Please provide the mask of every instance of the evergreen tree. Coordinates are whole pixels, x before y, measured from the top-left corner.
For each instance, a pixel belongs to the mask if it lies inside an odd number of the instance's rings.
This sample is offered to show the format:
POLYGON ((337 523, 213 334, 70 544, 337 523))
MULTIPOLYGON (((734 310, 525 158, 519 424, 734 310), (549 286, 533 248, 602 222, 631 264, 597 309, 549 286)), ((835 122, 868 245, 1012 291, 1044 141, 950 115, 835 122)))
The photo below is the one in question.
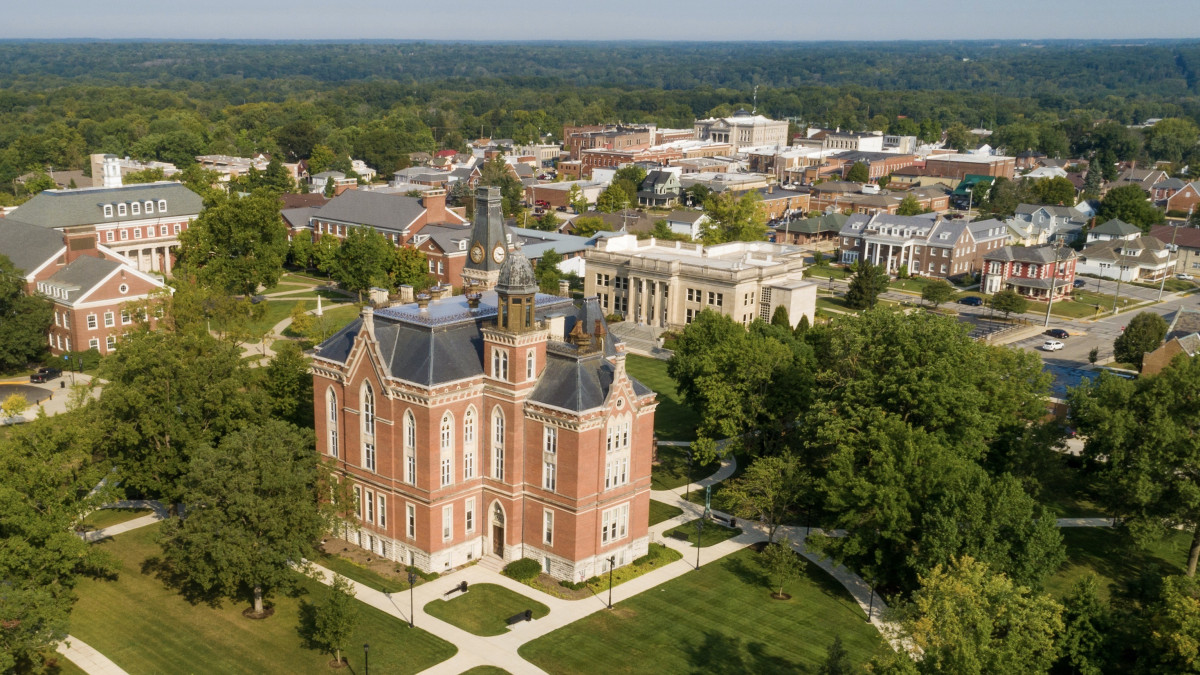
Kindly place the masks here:
POLYGON ((792 327, 786 307, 782 305, 778 305, 772 314, 770 325, 791 329, 792 327))
POLYGON ((1141 312, 1133 318, 1114 342, 1114 356, 1118 362, 1133 364, 1140 372, 1145 354, 1158 349, 1161 345, 1168 329, 1166 322, 1160 315, 1152 312, 1141 312))
POLYGON ((853 309, 863 310, 874 307, 877 303, 879 295, 885 291, 889 283, 888 276, 883 267, 872 264, 869 260, 859 260, 855 273, 851 279, 845 299, 847 306, 853 309))

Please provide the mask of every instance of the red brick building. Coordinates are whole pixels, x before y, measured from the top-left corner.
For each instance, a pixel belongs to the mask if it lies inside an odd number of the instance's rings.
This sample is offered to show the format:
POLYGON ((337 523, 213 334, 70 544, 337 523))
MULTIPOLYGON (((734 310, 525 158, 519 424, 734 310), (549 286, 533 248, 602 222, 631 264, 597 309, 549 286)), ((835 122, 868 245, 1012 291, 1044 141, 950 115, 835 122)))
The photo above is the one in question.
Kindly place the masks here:
POLYGON ((1061 299, 1070 295, 1073 289, 1077 256, 1075 251, 1069 247, 1046 244, 1038 246, 1006 246, 985 254, 980 287, 983 293, 993 294, 1003 290, 1014 290, 1026 298, 1045 301, 1053 295, 1054 299, 1061 299))
POLYGON ((338 195, 324 205, 312 212, 310 216, 314 239, 326 233, 343 239, 351 227, 372 227, 395 245, 405 245, 427 224, 461 224, 467 222, 454 211, 446 207, 446 193, 442 190, 433 190, 416 197, 364 190, 348 190, 338 195))
POLYGON ((102 355, 114 351, 121 335, 134 329, 136 323, 146 321, 153 327, 157 320, 155 295, 163 291, 165 285, 151 274, 140 272, 127 259, 97 242, 98 234, 95 229, 75 228, 67 233, 7 218, 0 220, 0 255, 7 256, 21 274, 29 292, 44 296, 53 303, 54 321, 48 333, 48 341, 52 354, 96 348, 102 355))
POLYGON ((342 525, 341 534, 377 555, 426 570, 444 571, 487 555, 506 561, 531 557, 556 578, 580 581, 646 554, 655 400, 653 392, 626 375, 624 347, 608 334, 599 303, 591 298, 578 307, 569 299, 539 294, 532 267, 519 250, 508 252, 498 190, 480 188, 464 277, 481 282, 483 291, 379 309, 364 308, 361 318, 319 346, 313 364, 317 443, 358 497, 357 516, 342 525))

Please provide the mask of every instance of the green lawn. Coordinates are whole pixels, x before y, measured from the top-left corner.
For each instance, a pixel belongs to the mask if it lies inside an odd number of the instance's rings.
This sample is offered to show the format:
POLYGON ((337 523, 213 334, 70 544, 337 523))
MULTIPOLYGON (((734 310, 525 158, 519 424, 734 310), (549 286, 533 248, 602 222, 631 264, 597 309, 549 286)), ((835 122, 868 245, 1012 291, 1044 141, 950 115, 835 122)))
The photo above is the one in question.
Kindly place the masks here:
POLYGON ((767 577, 753 552, 747 548, 616 605, 614 610, 596 613, 522 646, 518 653, 540 667, 553 673, 760 673, 815 672, 835 636, 840 636, 852 660, 861 667, 882 644, 878 634, 839 584, 814 565, 808 565, 802 578, 784 589, 794 597, 787 601, 772 601, 767 577))
POLYGON ((719 460, 707 464, 689 467, 689 452, 687 448, 667 446, 661 446, 657 449, 659 463, 652 466, 652 488, 658 490, 666 490, 678 488, 711 475, 719 469, 720 465, 719 460))
POLYGON ((631 354, 626 357, 626 368, 630 375, 657 393, 658 405, 655 412, 655 434, 661 440, 691 441, 696 439, 696 428, 700 422, 699 415, 684 403, 676 388, 674 380, 667 374, 667 362, 655 359, 631 354))
POLYGON ((511 675, 507 670, 493 666, 478 666, 468 670, 460 675, 511 675))
MULTIPOLYGON (((339 556, 321 553, 313 562, 351 580, 358 582, 385 593, 396 593, 409 590, 408 584, 395 579, 388 578, 372 570, 367 569, 339 556)), ((420 585, 421 580, 418 576, 416 585, 420 585)))
MULTIPOLYGON (((328 591, 325 586, 306 578, 301 580, 301 593, 297 598, 279 594, 272 598, 275 614, 262 622, 245 619, 241 613, 248 603, 224 601, 219 607, 190 603, 151 574, 142 572, 143 561, 160 553, 153 539, 159 527, 151 526, 123 534, 99 544, 120 560, 121 570, 116 581, 83 580, 77 588, 79 600, 71 616, 70 633, 95 648, 130 673, 162 673, 193 669, 222 673, 323 672, 330 657, 306 646, 299 630, 302 608, 320 601, 328 591)), ((357 645, 371 643, 371 663, 383 672, 417 673, 455 655, 456 647, 418 628, 409 629, 403 621, 360 603, 358 625, 347 645, 354 647, 342 652, 357 669, 361 660, 357 645)))
POLYGON ((1099 502, 1099 481, 1095 474, 1087 473, 1065 462, 1040 476, 1041 487, 1040 500, 1057 517, 1104 517, 1108 516, 1099 502))
MULTIPOLYGON (((711 521, 707 521, 703 527, 700 542, 700 547, 708 547, 719 543, 738 535, 743 531, 739 528, 731 528, 711 521)), ((672 537, 676 534, 685 534, 689 543, 695 546, 697 539, 697 518, 664 532, 664 537, 672 537)))
POLYGON ((652 526, 670 519, 682 514, 683 510, 677 507, 660 502, 652 499, 649 506, 649 524, 652 526))
POLYGON ((804 274, 805 278, 819 278, 824 279, 833 278, 838 280, 843 279, 846 272, 844 268, 832 266, 819 267, 811 266, 804 270, 804 274))
POLYGON ((117 508, 111 509, 101 509, 90 514, 79 524, 90 530, 97 530, 128 521, 152 513, 151 509, 117 508))
POLYGON ((54 654, 55 661, 53 665, 49 666, 45 672, 51 675, 86 675, 86 671, 76 665, 64 656, 60 654, 54 654))
MULTIPOLYGON (((613 587, 665 566, 682 558, 682 554, 674 549, 660 544, 650 543, 648 547, 648 554, 627 565, 613 569, 611 581, 613 587)), ((599 574, 594 581, 588 583, 588 588, 597 595, 609 589, 610 576, 606 571, 599 574)))
POLYGON ((435 600, 425 605, 424 609, 427 613, 473 634, 483 636, 501 635, 507 632, 507 619, 526 610, 532 610, 534 619, 549 615, 549 608, 539 602, 501 586, 492 584, 476 584, 470 586, 467 593, 457 595, 449 600, 435 600))
POLYGON ((1093 572, 1099 577, 1101 598, 1107 599, 1111 593, 1119 590, 1123 584, 1133 581, 1143 572, 1157 568, 1164 574, 1179 574, 1184 573, 1191 535, 1183 531, 1173 531, 1165 538, 1144 549, 1137 546, 1122 532, 1109 528, 1061 528, 1069 559, 1057 572, 1046 580, 1045 588, 1051 595, 1060 598, 1067 594, 1078 578, 1093 572))

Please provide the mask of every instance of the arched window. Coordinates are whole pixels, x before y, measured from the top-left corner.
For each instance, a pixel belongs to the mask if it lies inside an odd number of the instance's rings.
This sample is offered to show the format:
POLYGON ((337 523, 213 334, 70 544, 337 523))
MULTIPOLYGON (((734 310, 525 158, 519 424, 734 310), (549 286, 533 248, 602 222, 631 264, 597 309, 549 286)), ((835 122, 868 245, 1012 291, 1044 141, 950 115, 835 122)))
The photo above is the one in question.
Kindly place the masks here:
POLYGON ((416 440, 415 418, 411 410, 405 411, 404 422, 404 430, 405 482, 414 485, 416 484, 416 440))
POLYGON ((462 478, 466 480, 474 477, 474 472, 476 449, 476 416, 474 407, 469 407, 464 414, 463 433, 463 471, 462 478))
POLYGON ((444 451, 453 449, 453 416, 447 411, 442 418, 440 428, 440 449, 444 451))
POLYGON ((453 483, 452 469, 453 451, 453 436, 454 420, 452 414, 447 411, 442 418, 440 426, 440 464, 441 486, 447 486, 453 483))
POLYGON ((327 391, 327 400, 328 418, 327 422, 328 436, 328 454, 335 457, 339 456, 338 439, 338 410, 336 393, 331 386, 327 391))
POLYGON ((492 435, 493 477, 499 480, 503 480, 504 476, 504 447, 505 425, 503 413, 499 407, 496 407, 493 412, 492 421, 492 435))
POLYGON ((492 355, 492 377, 499 380, 508 381, 508 355, 506 351, 497 348, 493 348, 492 355))
POLYGON ((364 380, 361 398, 362 402, 363 448, 363 466, 369 471, 376 472, 375 427, 375 399, 372 386, 364 380))

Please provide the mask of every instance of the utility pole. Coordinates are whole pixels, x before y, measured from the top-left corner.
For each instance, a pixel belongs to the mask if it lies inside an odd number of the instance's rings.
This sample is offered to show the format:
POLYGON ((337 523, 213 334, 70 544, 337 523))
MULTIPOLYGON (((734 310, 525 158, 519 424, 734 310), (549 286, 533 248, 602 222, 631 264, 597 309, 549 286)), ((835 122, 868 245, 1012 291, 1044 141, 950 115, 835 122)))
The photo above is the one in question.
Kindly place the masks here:
MULTIPOLYGON (((1178 230, 1181 226, 1177 225, 1173 227, 1171 243, 1168 249, 1168 264, 1170 261, 1170 256, 1175 250, 1175 241, 1178 230)), ((1165 282, 1169 272, 1165 272, 1161 281, 1159 291, 1157 296, 1157 300, 1161 301, 1165 285, 1165 282)), ((1194 205, 1189 208, 1187 219, 1185 220, 1185 224, 1191 220, 1194 205)))
POLYGON ((1049 298, 1044 327, 1048 327, 1050 321, 1051 311, 1055 294, 1057 277, 1058 276, 1059 254, 1061 251, 1062 243, 1060 239, 1055 250, 1055 260, 1052 269, 1050 279, 1050 285, 1049 298))
POLYGON ((1123 263, 1124 259, 1124 248, 1123 246, 1118 249, 1117 280, 1117 286, 1114 298, 1112 313, 1115 315, 1117 313, 1117 309, 1124 267, 1123 263))

